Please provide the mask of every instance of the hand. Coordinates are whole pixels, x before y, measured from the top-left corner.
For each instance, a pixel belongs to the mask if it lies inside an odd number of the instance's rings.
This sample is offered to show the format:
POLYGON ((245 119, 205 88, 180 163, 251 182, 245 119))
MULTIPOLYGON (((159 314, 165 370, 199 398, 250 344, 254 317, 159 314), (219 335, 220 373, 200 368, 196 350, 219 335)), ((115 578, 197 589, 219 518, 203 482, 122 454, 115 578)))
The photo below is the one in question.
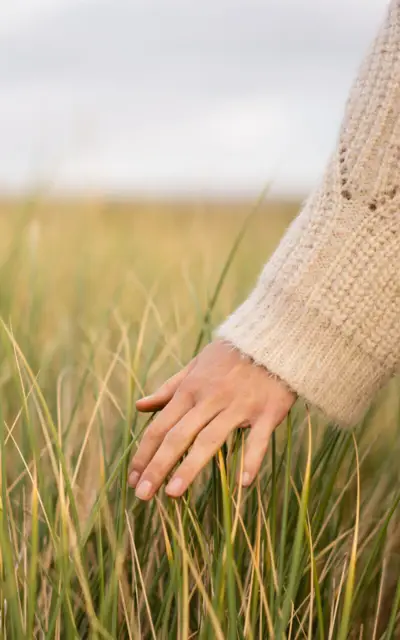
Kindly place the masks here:
POLYGON ((175 497, 181 496, 200 471, 217 452, 235 428, 247 427, 251 429, 245 445, 242 484, 246 486, 250 485, 258 473, 272 433, 286 416, 297 397, 281 382, 271 377, 266 368, 254 364, 252 360, 224 341, 218 340, 209 345, 183 369, 167 381, 154 393, 137 401, 136 406, 140 412, 152 412, 162 409, 146 430, 131 463, 128 483, 136 488, 136 496, 148 501, 160 487, 167 475, 192 444, 190 452, 177 469, 166 488, 166 494, 175 497))

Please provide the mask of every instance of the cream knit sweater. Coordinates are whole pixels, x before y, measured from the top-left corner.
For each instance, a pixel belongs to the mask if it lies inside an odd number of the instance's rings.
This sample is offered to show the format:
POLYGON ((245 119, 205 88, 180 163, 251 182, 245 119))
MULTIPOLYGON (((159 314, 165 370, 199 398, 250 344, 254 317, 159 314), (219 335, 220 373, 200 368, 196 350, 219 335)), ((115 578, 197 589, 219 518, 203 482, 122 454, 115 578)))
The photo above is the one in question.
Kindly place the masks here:
POLYGON ((285 382, 290 388, 339 424, 352 425, 362 417, 375 393, 399 369, 400 361, 400 0, 392 0, 385 21, 363 63, 348 100, 336 150, 331 158, 320 185, 307 201, 262 272, 254 289, 248 298, 215 332, 215 337, 225 339, 285 382))

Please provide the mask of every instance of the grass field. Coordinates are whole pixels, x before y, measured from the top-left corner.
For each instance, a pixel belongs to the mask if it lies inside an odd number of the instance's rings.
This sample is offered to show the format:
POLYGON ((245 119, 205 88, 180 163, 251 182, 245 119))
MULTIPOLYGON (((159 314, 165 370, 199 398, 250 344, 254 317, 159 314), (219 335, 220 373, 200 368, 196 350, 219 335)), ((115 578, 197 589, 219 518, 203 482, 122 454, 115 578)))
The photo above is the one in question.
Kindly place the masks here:
POLYGON ((399 393, 396 379, 380 396, 356 433, 338 431, 307 412, 300 401, 275 436, 258 481, 250 490, 239 489, 234 482, 243 432, 232 438, 180 502, 168 499, 162 491, 150 504, 141 503, 126 486, 128 461, 146 421, 135 413, 134 400, 157 385, 193 355, 200 335, 205 344, 213 327, 242 300, 299 206, 295 203, 261 205, 251 218, 231 262, 229 256, 252 207, 252 203, 156 203, 52 202, 36 198, 30 202, 3 202, 0 206, 0 316, 1 320, 0 403, 2 429, 0 433, 0 625, 3 638, 117 638, 238 639, 257 638, 380 639, 400 638, 398 619, 400 604, 400 440, 399 393))

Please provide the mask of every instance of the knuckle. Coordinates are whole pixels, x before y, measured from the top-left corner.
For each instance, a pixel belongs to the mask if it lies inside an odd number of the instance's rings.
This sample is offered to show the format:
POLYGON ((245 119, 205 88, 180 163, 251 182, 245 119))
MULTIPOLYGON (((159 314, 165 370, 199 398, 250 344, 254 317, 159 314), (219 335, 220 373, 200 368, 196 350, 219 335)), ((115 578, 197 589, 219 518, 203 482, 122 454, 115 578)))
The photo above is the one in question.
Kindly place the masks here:
POLYGON ((144 435, 143 440, 145 442, 153 443, 154 441, 159 439, 161 434, 160 435, 160 430, 157 424, 158 423, 152 423, 147 429, 144 435))
POLYGON ((165 446, 174 450, 179 447, 182 443, 183 434, 182 434, 181 430, 176 428, 172 428, 166 435, 164 439, 164 442, 165 446))
POLYGON ((280 423, 284 419, 287 414, 289 410, 291 405, 286 398, 282 397, 281 398, 277 398, 274 402, 271 407, 271 413, 273 417, 276 421, 280 423))
POLYGON ((246 421, 252 418, 252 417, 255 412, 255 405, 247 399, 241 399, 232 403, 232 413, 235 417, 237 419, 241 421, 246 421))
POLYGON ((216 409, 221 410, 230 406, 233 402, 234 396, 229 386, 225 384, 218 383, 213 385, 211 390, 208 390, 208 393, 203 397, 203 401, 205 405, 211 409, 216 409))
POLYGON ((129 473, 131 473, 134 471, 140 472, 138 473, 142 474, 143 473, 145 466, 141 459, 135 456, 132 460, 129 467, 129 473))
POLYGON ((194 402, 196 393, 195 386, 192 382, 184 382, 180 387, 177 393, 181 399, 189 404, 191 404, 194 402))
POLYGON ((138 452, 148 447, 152 448, 158 444, 163 437, 164 430, 155 422, 148 426, 142 438, 141 442, 139 446, 138 452))
POLYGON ((224 384, 220 384, 214 388, 212 393, 210 396, 209 401, 212 406, 217 406, 221 407, 226 406, 231 402, 232 394, 228 386, 224 384))
POLYGON ((254 398, 251 403, 252 404, 248 407, 248 411, 252 420, 256 418, 265 411, 268 404, 268 401, 264 398, 254 398))
POLYGON ((193 448, 196 453, 197 450, 197 452, 202 450, 206 448, 207 444, 208 442, 209 444, 209 438, 206 432, 205 431, 201 431, 197 436, 194 442, 194 444, 193 448))
POLYGON ((221 378, 215 386, 214 384, 213 394, 216 398, 225 400, 232 397, 235 393, 232 384, 229 380, 223 379, 221 378))
POLYGON ((238 409, 238 413, 244 417, 251 417, 254 412, 255 412, 257 408, 257 404, 252 397, 247 397, 242 400, 240 404, 240 409, 238 409))
POLYGON ((200 452, 207 451, 213 449, 217 445, 219 441, 215 434, 211 434, 208 430, 202 430, 197 436, 195 440, 195 451, 200 452))

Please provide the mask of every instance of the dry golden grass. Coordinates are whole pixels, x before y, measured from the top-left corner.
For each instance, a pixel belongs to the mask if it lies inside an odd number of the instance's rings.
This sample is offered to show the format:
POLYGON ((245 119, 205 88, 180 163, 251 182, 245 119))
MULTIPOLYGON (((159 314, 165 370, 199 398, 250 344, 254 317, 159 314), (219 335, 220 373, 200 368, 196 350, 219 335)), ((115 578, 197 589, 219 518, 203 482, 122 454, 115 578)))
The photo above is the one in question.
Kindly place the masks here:
POLYGON ((250 491, 238 490, 234 481, 239 442, 235 438, 223 449, 182 502, 174 503, 161 493, 151 505, 140 504, 126 488, 128 449, 139 437, 145 421, 134 412, 134 401, 144 388, 151 389, 190 357, 201 328, 208 339, 211 328, 243 299, 298 208, 298 203, 266 203, 254 214, 223 285, 209 323, 204 322, 213 292, 236 238, 254 202, 149 202, 59 201, 36 198, 29 202, 0 203, 0 423, 0 631, 4 637, 67 638, 241 638, 328 638, 394 638, 400 601, 398 523, 399 395, 396 382, 382 394, 377 410, 360 428, 356 438, 305 420, 301 405, 274 439, 258 482, 250 491))
MULTIPOLYGON (((69 335, 73 345, 77 330, 94 330, 99 320, 112 305, 128 323, 138 322, 142 316, 147 294, 153 291, 159 313, 165 323, 174 322, 193 324, 200 306, 204 309, 238 231, 252 207, 251 202, 167 203, 150 202, 126 203, 47 201, 36 199, 32 203, 4 202, 0 206, 0 263, 7 278, 7 304, 3 311, 13 317, 35 319, 35 343, 46 345, 69 335)), ((225 315, 246 295, 263 263, 276 244, 296 210, 297 204, 277 204, 263 205, 252 221, 220 296, 216 317, 225 315)))

